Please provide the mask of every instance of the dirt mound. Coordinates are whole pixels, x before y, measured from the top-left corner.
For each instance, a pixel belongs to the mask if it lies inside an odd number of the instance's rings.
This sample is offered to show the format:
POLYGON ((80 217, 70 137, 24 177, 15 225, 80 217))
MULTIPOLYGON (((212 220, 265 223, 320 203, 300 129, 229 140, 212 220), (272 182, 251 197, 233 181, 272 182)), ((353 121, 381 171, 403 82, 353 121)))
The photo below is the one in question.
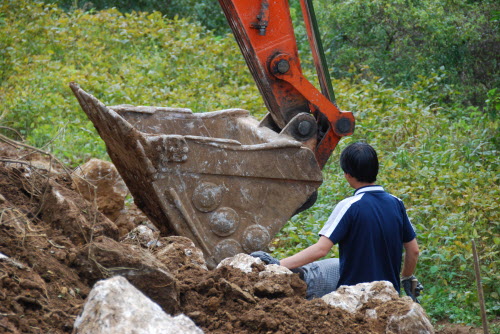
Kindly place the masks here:
POLYGON ((195 268, 180 271, 182 283, 180 287, 182 311, 206 332, 215 333, 323 333, 332 331, 336 332, 351 333, 367 332, 368 327, 357 323, 354 318, 339 310, 329 306, 320 299, 309 301, 304 299, 306 287, 297 275, 280 275, 265 279, 261 278, 257 273, 264 268, 255 268, 254 272, 244 275, 239 269, 228 267, 224 267, 211 271, 205 271, 195 268))
MULTIPOLYGON (((11 333, 71 333, 77 315, 81 312, 86 298, 100 273, 91 274, 81 268, 91 268, 93 258, 84 256, 96 245, 101 245, 100 251, 107 251, 103 245, 112 245, 118 241, 123 232, 119 232, 114 223, 97 211, 96 205, 87 201, 73 188, 70 174, 49 156, 29 149, 0 143, 0 332, 11 333)), ((207 333, 323 333, 328 332, 351 333, 384 333, 387 318, 402 311, 396 303, 376 311, 381 316, 376 320, 366 320, 362 310, 353 315, 328 305, 320 299, 310 301, 304 300, 306 285, 297 275, 258 276, 264 269, 262 265, 254 265, 253 272, 246 274, 238 269, 226 267, 208 271, 177 249, 169 248, 169 252, 141 247, 145 250, 158 257, 170 276, 175 278, 178 291, 178 312, 186 314, 207 333)), ((167 247, 174 243, 179 245, 178 237, 164 237, 158 239, 167 247)), ((112 265, 113 258, 105 258, 107 253, 99 253, 101 257, 96 265, 112 265)), ((129 240, 122 243, 123 249, 133 249, 129 240)), ((109 267, 101 272, 110 273, 109 267)), ((135 221, 143 222, 146 218, 135 221)))
POLYGON ((70 267, 72 257, 76 252, 76 245, 59 229, 53 228, 42 220, 40 215, 42 200, 51 181, 68 188, 71 183, 68 175, 55 173, 31 163, 29 159, 44 162, 43 157, 26 150, 17 150, 2 144, 1 148, 0 179, 0 252, 9 258, 0 259, 0 332, 15 333, 46 333, 50 331, 60 333, 71 331, 75 317, 80 311, 90 288, 81 282, 80 278, 70 267))

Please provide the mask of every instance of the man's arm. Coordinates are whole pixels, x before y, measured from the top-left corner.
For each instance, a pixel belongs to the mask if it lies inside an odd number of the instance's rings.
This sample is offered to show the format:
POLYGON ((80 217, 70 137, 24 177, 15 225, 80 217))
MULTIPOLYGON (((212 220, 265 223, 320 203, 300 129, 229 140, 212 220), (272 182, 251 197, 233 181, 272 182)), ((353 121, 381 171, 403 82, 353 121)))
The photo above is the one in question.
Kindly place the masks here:
POLYGON ((418 259, 419 253, 419 248, 415 237, 412 241, 403 244, 405 249, 405 258, 403 268, 401 275, 401 282, 405 292, 407 296, 411 297, 413 301, 419 303, 418 297, 423 289, 423 286, 417 279, 413 274, 415 270, 418 259))
POLYGON ((413 276, 417 263, 419 255, 419 249, 418 244, 415 237, 412 241, 403 244, 405 251, 405 256, 403 268, 401 275, 403 277, 413 276))
POLYGON ((324 236, 321 236, 317 243, 305 249, 294 255, 284 259, 280 260, 280 265, 287 267, 289 269, 293 269, 315 261, 328 254, 334 243, 328 238, 324 236))

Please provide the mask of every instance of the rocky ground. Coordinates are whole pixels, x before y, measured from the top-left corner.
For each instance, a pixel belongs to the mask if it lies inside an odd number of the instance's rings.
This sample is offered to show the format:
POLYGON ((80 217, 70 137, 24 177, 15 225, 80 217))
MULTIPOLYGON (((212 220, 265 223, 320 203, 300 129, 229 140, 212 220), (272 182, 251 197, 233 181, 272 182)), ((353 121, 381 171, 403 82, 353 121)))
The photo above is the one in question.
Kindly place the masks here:
MULTIPOLYGON (((98 192, 73 180, 82 178, 81 171, 69 171, 48 154, 5 139, 0 145, 0 333, 72 333, 77 315, 81 313, 89 292, 97 281, 120 274, 171 315, 183 313, 190 318, 206 333, 384 333, 390 318, 405 311, 398 300, 365 307, 377 310, 377 318, 368 319, 365 315, 367 309, 363 308, 351 313, 328 304, 322 298, 308 301, 304 298, 306 286, 297 275, 281 275, 261 276, 264 265, 254 265, 248 274, 230 266, 223 266, 215 270, 205 270, 202 256, 189 240, 181 237, 161 235, 133 204, 123 206, 125 193, 112 184, 105 192, 112 197, 104 202, 98 192), (150 238, 140 239, 147 233, 152 234, 150 238)), ((456 326, 443 326, 440 333, 469 333, 474 329, 456 326)))

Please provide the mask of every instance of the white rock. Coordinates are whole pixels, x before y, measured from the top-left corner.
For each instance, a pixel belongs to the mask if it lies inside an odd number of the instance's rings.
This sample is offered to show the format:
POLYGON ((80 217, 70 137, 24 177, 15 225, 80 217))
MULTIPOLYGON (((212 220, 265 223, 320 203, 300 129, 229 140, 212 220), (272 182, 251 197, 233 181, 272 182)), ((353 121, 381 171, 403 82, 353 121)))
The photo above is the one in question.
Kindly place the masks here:
POLYGON ((262 264, 264 263, 261 259, 242 253, 240 253, 232 257, 223 260, 218 264, 217 268, 224 266, 231 266, 237 268, 246 273, 252 272, 252 264, 262 264))
POLYGON ((90 292, 82 313, 75 321, 73 334, 176 334, 180 333, 191 334, 203 334, 202 330, 195 325, 190 319, 183 314, 173 317, 165 313, 159 306, 144 295, 120 275, 97 283, 90 292))
MULTIPOLYGON (((228 258, 221 261, 217 267, 218 268, 224 266, 231 266, 237 268, 246 273, 252 272, 252 264, 265 264, 261 259, 242 253, 240 253, 232 257, 228 258)), ((275 275, 281 275, 285 274, 288 275, 293 274, 288 268, 278 265, 274 264, 265 265, 265 270, 258 273, 260 277, 267 277, 275 275)))
POLYGON ((265 266, 265 270, 259 273, 259 277, 267 277, 275 275, 290 275, 294 273, 287 268, 279 265, 274 264, 270 264, 265 266))
POLYGON ((323 300, 330 305, 343 309, 351 313, 355 313, 356 311, 361 305, 360 301, 361 297, 361 291, 357 289, 353 289, 353 290, 347 293, 343 292, 343 293, 335 291, 322 297, 323 300))
POLYGON ((385 334, 433 334, 434 330, 422 307, 418 304, 413 302, 409 297, 400 298, 398 294, 391 283, 387 281, 377 281, 369 283, 361 283, 354 286, 341 286, 336 291, 321 297, 325 302, 331 305, 345 310, 354 314, 358 311, 362 311, 366 320, 375 320, 378 318, 377 309, 387 303, 398 303, 400 310, 409 310, 401 315, 393 315, 388 319, 385 334), (375 309, 372 308, 362 309, 368 303, 372 304, 369 306, 378 305, 375 309))
POLYGON ((433 334, 434 332, 433 326, 427 317, 424 310, 420 305, 416 303, 412 303, 411 309, 405 314, 400 316, 392 315, 389 319, 386 328, 386 334, 401 334, 405 333, 412 334, 433 334))
POLYGON ((400 297, 390 281, 377 281, 376 282, 366 283, 362 283, 352 286, 341 286, 335 291, 322 297, 325 302, 331 305, 345 310, 351 313, 354 313, 370 300, 375 300, 381 302, 385 302, 400 297))

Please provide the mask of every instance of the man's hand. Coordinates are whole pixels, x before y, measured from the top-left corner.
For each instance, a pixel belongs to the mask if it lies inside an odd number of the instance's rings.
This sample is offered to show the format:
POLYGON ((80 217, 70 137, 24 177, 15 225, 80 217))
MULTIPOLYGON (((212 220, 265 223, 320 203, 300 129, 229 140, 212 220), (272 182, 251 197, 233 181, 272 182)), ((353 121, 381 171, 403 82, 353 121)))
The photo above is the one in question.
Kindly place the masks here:
POLYGON ((250 254, 252 256, 261 259, 264 263, 269 264, 273 264, 280 265, 280 261, 277 259, 273 257, 268 253, 261 251, 257 251, 250 254))
POLYGON ((407 296, 411 297, 413 301, 419 303, 417 297, 420 296, 420 292, 422 291, 424 287, 423 286, 414 275, 406 277, 402 277, 401 281, 405 292, 407 296))

